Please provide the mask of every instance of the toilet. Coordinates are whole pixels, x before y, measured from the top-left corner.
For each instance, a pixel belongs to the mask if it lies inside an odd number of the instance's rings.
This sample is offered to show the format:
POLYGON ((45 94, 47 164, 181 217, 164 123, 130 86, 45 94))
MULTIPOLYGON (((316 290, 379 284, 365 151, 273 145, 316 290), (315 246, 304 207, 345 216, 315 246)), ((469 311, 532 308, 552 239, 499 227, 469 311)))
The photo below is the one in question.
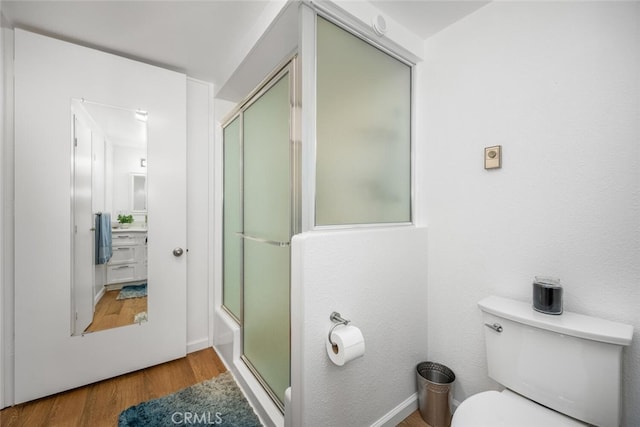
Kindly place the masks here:
POLYGON ((452 420, 451 427, 501 427, 576 426, 593 425, 605 427, 620 426, 622 350, 632 341, 633 328, 629 325, 564 311, 562 315, 549 315, 534 311, 530 304, 491 295, 478 303, 482 313, 489 376, 506 388, 502 392, 494 391, 481 392, 466 399, 457 407, 452 420))

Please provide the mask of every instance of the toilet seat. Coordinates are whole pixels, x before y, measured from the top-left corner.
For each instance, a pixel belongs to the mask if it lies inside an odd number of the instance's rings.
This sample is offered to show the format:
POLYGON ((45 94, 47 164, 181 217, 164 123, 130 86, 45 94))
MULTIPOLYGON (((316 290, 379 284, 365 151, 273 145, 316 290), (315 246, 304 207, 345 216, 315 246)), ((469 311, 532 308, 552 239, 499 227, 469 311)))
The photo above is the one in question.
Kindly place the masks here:
POLYGON ((451 427, 538 427, 542 426, 549 427, 585 426, 586 425, 574 419, 545 407, 523 397, 509 390, 504 390, 503 392, 491 391, 483 392, 472 396, 459 405, 453 416, 451 427))

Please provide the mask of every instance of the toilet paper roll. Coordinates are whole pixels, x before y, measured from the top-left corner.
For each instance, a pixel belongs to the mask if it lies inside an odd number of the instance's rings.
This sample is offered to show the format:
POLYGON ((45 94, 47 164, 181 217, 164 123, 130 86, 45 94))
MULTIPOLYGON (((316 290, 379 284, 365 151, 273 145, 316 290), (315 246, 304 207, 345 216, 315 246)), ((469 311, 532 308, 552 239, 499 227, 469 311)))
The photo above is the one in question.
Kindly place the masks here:
POLYGON ((365 344, 363 335, 359 328, 349 325, 336 327, 331 333, 331 339, 334 344, 333 346, 327 338, 326 343, 326 347, 329 358, 335 365, 342 366, 348 362, 364 355, 365 349, 365 344))

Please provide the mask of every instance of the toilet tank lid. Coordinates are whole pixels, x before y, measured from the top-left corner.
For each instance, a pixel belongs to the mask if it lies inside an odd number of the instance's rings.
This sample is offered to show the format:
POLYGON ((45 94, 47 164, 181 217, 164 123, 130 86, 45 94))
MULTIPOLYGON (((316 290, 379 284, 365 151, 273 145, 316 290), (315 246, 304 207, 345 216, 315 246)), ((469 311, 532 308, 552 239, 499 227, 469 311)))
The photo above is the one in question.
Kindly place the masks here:
POLYGON ((500 317, 531 326, 571 336, 624 346, 630 345, 633 334, 633 326, 594 317, 565 311, 562 315, 551 315, 540 313, 532 309, 531 304, 497 296, 490 296, 479 301, 478 305, 482 311, 500 317))

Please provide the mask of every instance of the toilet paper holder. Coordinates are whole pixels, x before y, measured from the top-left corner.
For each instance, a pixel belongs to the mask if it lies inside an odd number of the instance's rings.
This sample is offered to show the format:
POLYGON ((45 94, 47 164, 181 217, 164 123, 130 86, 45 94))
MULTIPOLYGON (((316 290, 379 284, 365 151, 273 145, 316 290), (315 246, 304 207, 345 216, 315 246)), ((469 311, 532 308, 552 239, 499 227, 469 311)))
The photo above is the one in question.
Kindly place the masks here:
POLYGON ((347 325, 352 321, 342 318, 340 313, 333 311, 330 316, 330 320, 336 324, 334 325, 333 325, 329 331, 328 336, 329 343, 333 346, 335 346, 331 338, 331 335, 335 328, 341 325, 347 325))

